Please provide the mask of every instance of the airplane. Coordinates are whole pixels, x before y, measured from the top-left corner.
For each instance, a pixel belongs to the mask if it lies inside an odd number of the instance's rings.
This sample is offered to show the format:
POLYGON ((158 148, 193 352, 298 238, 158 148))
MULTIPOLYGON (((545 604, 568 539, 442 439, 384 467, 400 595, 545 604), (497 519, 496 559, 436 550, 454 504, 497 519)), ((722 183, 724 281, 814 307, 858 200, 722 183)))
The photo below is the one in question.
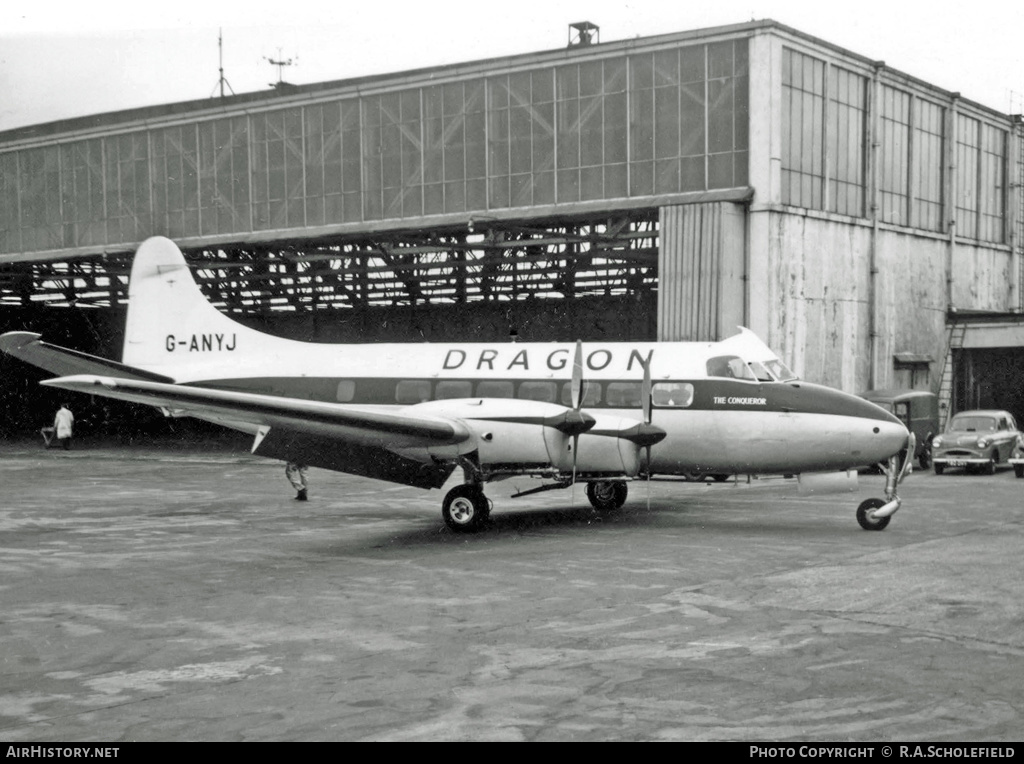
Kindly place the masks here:
POLYGON ((253 435, 253 454, 424 488, 441 488, 457 468, 464 478, 442 501, 442 519, 453 532, 476 531, 486 523, 492 507, 483 486, 520 475, 547 481, 515 496, 583 484, 588 501, 598 511, 616 510, 626 501, 629 482, 682 476, 797 475, 804 481, 878 463, 886 475, 885 499, 867 499, 857 510, 858 523, 867 530, 882 530, 902 504, 896 490, 909 468, 914 449, 907 429, 896 417, 862 398, 798 379, 754 333, 745 329, 719 342, 629 342, 318 344, 271 336, 234 322, 205 299, 176 243, 160 236, 142 242, 132 264, 122 360, 117 362, 43 342, 40 334, 16 331, 0 335, 0 350, 59 375, 40 384, 154 406, 170 417, 191 416, 253 435))

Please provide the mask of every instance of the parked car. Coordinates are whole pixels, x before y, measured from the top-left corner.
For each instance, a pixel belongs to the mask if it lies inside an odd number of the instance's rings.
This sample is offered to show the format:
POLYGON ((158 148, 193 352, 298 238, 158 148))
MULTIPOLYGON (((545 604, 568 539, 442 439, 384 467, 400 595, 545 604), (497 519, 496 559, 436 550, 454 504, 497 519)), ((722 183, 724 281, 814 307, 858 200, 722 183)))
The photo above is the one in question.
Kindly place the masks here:
POLYGON ((1022 433, 1018 440, 1018 444, 1014 451, 1013 455, 1009 462, 1013 466, 1016 478, 1024 478, 1024 433, 1022 433))
POLYGON ((1019 451, 1021 444, 1021 435, 1013 416, 1005 410, 972 410, 958 413, 953 416, 946 431, 934 439, 932 445, 933 463, 936 474, 942 474, 946 467, 962 467, 970 471, 981 471, 993 475, 998 465, 1008 463, 1019 451))
POLYGON ((916 437, 916 447, 914 456, 922 469, 928 469, 931 465, 931 445, 934 437, 939 432, 937 396, 931 392, 906 389, 891 389, 887 390, 876 390, 859 393, 859 396, 878 405, 898 417, 916 437))

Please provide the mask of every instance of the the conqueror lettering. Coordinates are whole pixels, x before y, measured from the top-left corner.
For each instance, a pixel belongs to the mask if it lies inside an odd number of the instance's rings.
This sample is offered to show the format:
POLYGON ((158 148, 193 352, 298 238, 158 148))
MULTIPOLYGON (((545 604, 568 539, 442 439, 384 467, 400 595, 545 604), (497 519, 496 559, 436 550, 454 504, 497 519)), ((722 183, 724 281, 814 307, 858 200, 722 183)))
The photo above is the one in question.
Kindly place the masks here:
POLYGON ((754 397, 714 396, 713 401, 715 405, 728 405, 751 406, 762 406, 767 405, 767 399, 763 397, 754 397))
POLYGON ((212 333, 205 334, 193 334, 183 337, 179 337, 175 335, 167 335, 165 341, 165 347, 168 352, 174 352, 180 350, 186 352, 210 352, 235 351, 237 344, 237 337, 235 333, 228 334, 212 333))
MULTIPOLYGON (((443 370, 454 370, 462 368, 477 371, 508 371, 516 369, 527 370, 543 368, 554 371, 566 369, 572 362, 572 350, 564 347, 548 351, 532 350, 520 347, 506 351, 492 348, 470 351, 456 348, 448 350, 442 365, 443 370)), ((615 360, 625 359, 625 371, 642 370, 645 364, 650 362, 654 351, 649 349, 645 357, 636 349, 618 351, 606 348, 598 348, 584 355, 584 366, 591 371, 600 371, 610 367, 615 368, 615 360)))

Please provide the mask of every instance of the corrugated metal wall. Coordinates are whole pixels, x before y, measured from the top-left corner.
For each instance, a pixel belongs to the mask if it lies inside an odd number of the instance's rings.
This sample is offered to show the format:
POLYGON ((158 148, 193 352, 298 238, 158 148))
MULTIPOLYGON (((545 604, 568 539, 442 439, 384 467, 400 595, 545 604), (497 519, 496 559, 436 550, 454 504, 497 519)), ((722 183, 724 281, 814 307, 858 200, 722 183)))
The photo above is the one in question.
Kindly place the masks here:
POLYGON ((660 207, 660 226, 658 324, 658 339, 662 341, 715 341, 734 334, 737 326, 745 323, 745 275, 746 239, 745 207, 733 203, 720 202, 660 207))

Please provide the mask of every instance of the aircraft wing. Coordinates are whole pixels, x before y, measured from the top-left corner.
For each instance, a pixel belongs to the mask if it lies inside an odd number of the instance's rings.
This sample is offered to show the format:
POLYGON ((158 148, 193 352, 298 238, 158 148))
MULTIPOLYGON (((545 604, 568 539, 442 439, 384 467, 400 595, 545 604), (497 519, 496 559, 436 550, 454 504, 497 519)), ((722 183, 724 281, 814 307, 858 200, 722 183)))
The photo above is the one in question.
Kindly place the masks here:
POLYGON ((395 450, 451 446, 456 447, 476 437, 462 424, 450 418, 399 411, 385 411, 334 403, 237 392, 119 377, 84 374, 44 380, 43 385, 155 406, 172 416, 191 416, 256 433, 253 453, 423 487, 440 487, 454 469, 452 462, 420 461, 397 454, 395 450))
POLYGON ((24 362, 34 365, 61 376, 81 374, 115 374, 123 379, 146 380, 161 382, 173 382, 171 378, 70 349, 50 344, 40 340, 41 335, 32 332, 16 331, 0 335, 0 349, 24 362))

